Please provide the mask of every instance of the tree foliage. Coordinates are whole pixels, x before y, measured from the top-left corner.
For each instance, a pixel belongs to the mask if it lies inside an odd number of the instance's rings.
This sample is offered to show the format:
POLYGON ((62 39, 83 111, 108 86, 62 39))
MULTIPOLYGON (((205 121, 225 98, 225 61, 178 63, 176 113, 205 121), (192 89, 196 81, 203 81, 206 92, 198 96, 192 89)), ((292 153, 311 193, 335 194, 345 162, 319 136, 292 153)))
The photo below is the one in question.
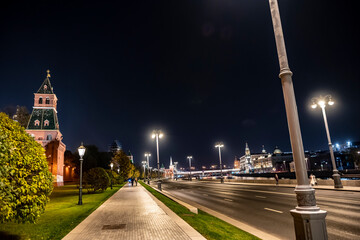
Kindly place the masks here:
POLYGON ((97 168, 93 168, 88 171, 84 174, 84 181, 87 189, 91 192, 101 191, 105 191, 110 185, 110 178, 105 169, 98 167, 97 168))
POLYGON ((121 151, 117 151, 113 158, 113 162, 115 163, 115 166, 120 168, 120 170, 119 175, 125 180, 133 176, 133 172, 135 168, 133 164, 131 162, 129 158, 125 153, 124 151, 120 150, 121 151))
POLYGON ((19 124, 12 120, 5 113, 0 113, 0 222, 8 222, 12 221, 19 222, 29 222, 34 223, 36 220, 45 209, 46 204, 49 199, 48 197, 52 191, 53 187, 53 181, 51 173, 49 171, 43 147, 39 144, 29 135, 25 131, 19 124))

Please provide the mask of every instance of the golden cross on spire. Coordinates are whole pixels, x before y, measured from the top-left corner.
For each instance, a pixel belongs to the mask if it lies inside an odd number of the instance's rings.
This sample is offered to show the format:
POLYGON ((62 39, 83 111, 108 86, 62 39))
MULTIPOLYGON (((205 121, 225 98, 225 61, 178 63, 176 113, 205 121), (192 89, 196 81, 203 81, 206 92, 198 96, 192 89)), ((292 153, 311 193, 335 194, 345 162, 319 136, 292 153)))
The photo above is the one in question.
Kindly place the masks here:
POLYGON ((47 78, 51 77, 50 74, 50 70, 47 70, 47 78))

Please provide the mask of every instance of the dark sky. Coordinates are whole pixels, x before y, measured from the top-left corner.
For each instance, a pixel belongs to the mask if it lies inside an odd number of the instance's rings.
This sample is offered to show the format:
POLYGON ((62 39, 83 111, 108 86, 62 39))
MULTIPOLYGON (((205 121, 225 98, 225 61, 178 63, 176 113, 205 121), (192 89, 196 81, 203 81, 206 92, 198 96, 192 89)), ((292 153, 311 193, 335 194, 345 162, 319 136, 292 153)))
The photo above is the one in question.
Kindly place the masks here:
MULTIPOLYGON (((86 1, 82 3, 67 1, 9 1, 0 8, 0 108, 10 105, 24 105, 31 109, 33 104, 33 93, 37 91, 45 77, 47 68, 51 70, 51 82, 58 99, 58 115, 64 142, 69 150, 75 150, 83 140, 85 144, 95 144, 103 151, 115 139, 120 139, 125 150, 131 150, 137 163, 142 162, 145 150, 156 156, 155 144, 150 137, 151 131, 156 128, 162 129, 165 135, 160 144, 160 157, 167 167, 170 155, 183 166, 187 165, 185 156, 193 154, 195 166, 218 164, 217 150, 213 147, 216 141, 224 141, 223 162, 231 165, 235 156, 243 155, 246 140, 252 152, 259 152, 263 143, 269 152, 277 145, 284 151, 291 151, 280 79, 278 78, 279 68, 268 1, 232 0, 146 1, 86 1)), ((360 10, 356 1, 302 0, 279 0, 280 10, 290 66, 292 72, 305 150, 326 149, 328 143, 320 110, 312 111, 309 107, 311 98, 321 94, 331 94, 336 102, 334 106, 327 108, 329 125, 334 143, 360 140, 360 72, 359 30, 360 10)))

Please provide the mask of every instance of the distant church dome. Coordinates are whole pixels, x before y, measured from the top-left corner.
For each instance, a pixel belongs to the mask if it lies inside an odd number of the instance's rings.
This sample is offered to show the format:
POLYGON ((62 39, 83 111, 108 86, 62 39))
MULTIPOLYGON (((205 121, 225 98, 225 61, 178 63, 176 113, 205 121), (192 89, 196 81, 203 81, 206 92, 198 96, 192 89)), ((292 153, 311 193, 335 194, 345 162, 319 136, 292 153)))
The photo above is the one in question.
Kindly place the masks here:
POLYGON ((277 147, 279 146, 276 146, 274 152, 274 154, 282 154, 282 151, 277 147))

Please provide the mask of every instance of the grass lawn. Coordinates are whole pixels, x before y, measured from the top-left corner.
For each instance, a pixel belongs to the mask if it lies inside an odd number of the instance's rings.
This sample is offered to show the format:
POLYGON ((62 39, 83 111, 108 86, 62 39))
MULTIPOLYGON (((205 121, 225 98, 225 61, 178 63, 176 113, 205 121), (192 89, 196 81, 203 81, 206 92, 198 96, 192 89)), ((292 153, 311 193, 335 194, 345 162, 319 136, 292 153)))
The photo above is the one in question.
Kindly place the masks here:
POLYGON ((83 205, 77 205, 78 201, 78 190, 75 185, 66 185, 61 187, 55 187, 50 197, 50 201, 47 205, 45 211, 41 216, 36 224, 24 224, 8 223, 0 225, 0 239, 61 239, 74 228, 84 219, 89 215, 118 190, 123 186, 121 185, 114 185, 112 190, 109 188, 102 193, 88 194, 86 190, 83 190, 83 205), (8 235, 7 237, 3 235, 8 235))
POLYGON ((198 215, 191 212, 186 208, 158 192, 147 185, 141 182, 140 182, 143 186, 157 198, 161 201, 174 212, 187 222, 190 225, 206 238, 210 240, 221 240, 228 239, 226 240, 235 239, 260 239, 226 222, 215 217, 200 210, 198 210, 198 215))

